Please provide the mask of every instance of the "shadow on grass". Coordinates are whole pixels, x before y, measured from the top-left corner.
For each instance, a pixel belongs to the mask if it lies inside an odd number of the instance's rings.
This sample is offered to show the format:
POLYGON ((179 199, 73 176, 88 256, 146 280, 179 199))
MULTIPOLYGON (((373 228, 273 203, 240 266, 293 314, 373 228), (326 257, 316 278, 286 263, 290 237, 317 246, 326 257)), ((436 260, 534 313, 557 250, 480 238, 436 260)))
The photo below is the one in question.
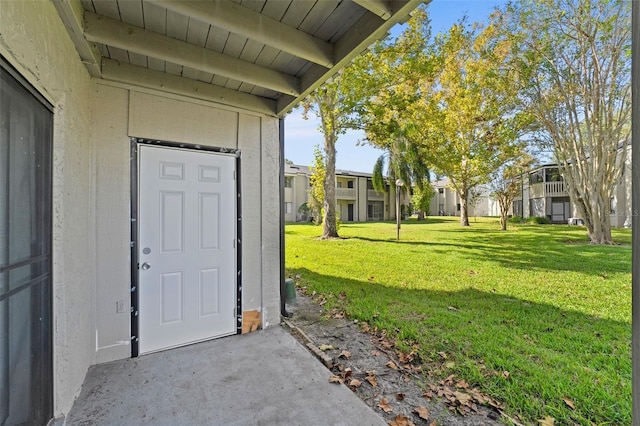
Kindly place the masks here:
POLYGON ((391 287, 383 283, 361 281, 320 274, 305 268, 287 269, 288 276, 300 276, 300 284, 321 294, 329 295, 327 306, 346 310, 350 318, 368 322, 373 327, 384 329, 409 347, 414 343, 418 343, 420 356, 432 370, 428 373, 438 378, 454 374, 506 404, 509 413, 523 416, 528 425, 546 416, 554 417, 558 423, 631 424, 631 381, 630 324, 595 317, 545 304, 536 303, 474 289, 451 292, 391 287), (575 402, 575 411, 568 408, 563 401, 565 397, 575 402), (336 296, 343 291, 347 299, 341 302, 336 296), (442 358, 444 352, 447 364, 442 358))
POLYGON ((351 235, 345 238, 376 244, 382 243, 395 244, 412 247, 417 251, 428 250, 438 253, 448 253, 454 250, 460 253, 460 259, 469 259, 499 263, 503 267, 522 270, 530 270, 571 271, 601 276, 606 279, 607 275, 613 273, 631 273, 631 246, 601 246, 585 244, 577 244, 570 238, 565 235, 538 229, 528 230, 529 234, 466 228, 462 230, 437 231, 442 234, 452 232, 465 232, 464 239, 457 243, 454 238, 447 241, 416 241, 405 235, 399 240, 387 237, 375 238, 351 235))

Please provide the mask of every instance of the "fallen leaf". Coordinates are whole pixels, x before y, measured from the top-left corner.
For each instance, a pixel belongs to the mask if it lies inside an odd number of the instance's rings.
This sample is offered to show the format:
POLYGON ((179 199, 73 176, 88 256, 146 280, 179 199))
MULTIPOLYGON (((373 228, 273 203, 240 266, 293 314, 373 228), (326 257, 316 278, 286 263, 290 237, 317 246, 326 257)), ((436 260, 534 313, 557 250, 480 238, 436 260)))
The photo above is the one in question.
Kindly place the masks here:
POLYGON ((382 352, 381 352, 377 350, 376 350, 372 352, 373 355, 377 357, 382 355, 382 352))
POLYGON ((455 391, 454 394, 455 398, 459 401, 461 405, 467 405, 472 402, 472 398, 470 395, 463 392, 455 391))
POLYGON ((412 411, 417 414, 418 414, 419 417, 425 420, 428 420, 430 415, 430 414, 429 410, 425 407, 423 406, 421 406, 416 408, 412 411))
POLYGON ((562 398, 566 405, 573 410, 575 410, 575 405, 573 401, 567 397, 564 397, 562 398))
POLYGON ((437 426, 436 422, 434 421, 432 421, 429 426, 437 426))
POLYGON ((452 374, 447 377, 447 378, 442 381, 442 384, 445 384, 449 386, 453 386, 454 385, 454 381, 452 380, 456 377, 454 376, 456 375, 452 374))
POLYGON ((395 398, 396 396, 396 400, 401 401, 403 401, 405 398, 405 394, 401 392, 397 393, 396 392, 395 398))
POLYGON ((349 386, 356 388, 359 388, 362 384, 360 380, 354 378, 349 382, 349 386))
POLYGON ((334 319, 341 319, 345 317, 345 314, 341 312, 334 314, 334 319))
POLYGON ((456 382, 456 387, 460 388, 467 389, 469 386, 466 381, 462 380, 456 382))
POLYGON ((506 379, 507 378, 509 378, 510 374, 510 372, 508 371, 503 371, 502 373, 502 377, 506 379))
POLYGON ((372 281, 376 278, 374 276, 370 276, 368 279, 370 281, 372 281))
POLYGON ((448 306, 448 310, 453 311, 459 311, 459 309, 453 306, 448 306))
POLYGON ((538 421, 540 426, 554 426, 555 424, 555 419, 551 417, 548 416, 538 421))
POLYGON ((398 353, 398 356, 399 360, 402 364, 406 364, 411 363, 414 359, 414 354, 412 353, 407 354, 403 353, 398 353))
POLYGON ((394 347, 394 343, 387 340, 382 340, 380 343, 382 347, 386 349, 390 349, 394 347))
POLYGON ((390 412, 393 411, 393 408, 389 405, 387 400, 386 398, 382 398, 382 400, 376 405, 384 411, 386 412, 390 412))
POLYGON ((352 370, 351 368, 347 368, 341 373, 341 377, 344 379, 346 379, 351 376, 352 372, 352 370))
POLYGON ((393 362, 395 361, 390 361, 384 365, 392 369, 397 370, 398 370, 398 366, 393 362))
POLYGON ((321 351, 334 350, 335 348, 334 346, 326 344, 323 344, 319 346, 319 348, 321 351))
POLYGON ((349 351, 343 350, 338 356, 338 358, 343 357, 341 358, 349 359, 351 357, 351 353, 349 351))
POLYGON ((437 352, 439 356, 440 355, 443 359, 447 359, 448 358, 446 353, 441 351, 442 352, 437 352))
POLYGON ((431 399, 434 397, 434 393, 431 391, 426 391, 422 396, 426 398, 431 399))
POLYGON ((370 331, 370 327, 368 323, 364 322, 366 323, 361 323, 361 327, 362 331, 366 333, 370 331))
POLYGON ((339 300, 343 300, 346 299, 347 296, 345 292, 344 291, 340 293, 339 296, 339 300))
POLYGON ((343 384, 344 382, 344 380, 340 377, 335 375, 331 375, 329 379, 329 383, 336 383, 343 384))
POLYGON ((378 385, 375 376, 368 376, 364 379, 368 382, 375 388, 378 385))
POLYGON ((407 417, 401 414, 398 414, 395 419, 396 420, 389 421, 388 424, 390 426, 415 426, 415 423, 414 423, 407 417))

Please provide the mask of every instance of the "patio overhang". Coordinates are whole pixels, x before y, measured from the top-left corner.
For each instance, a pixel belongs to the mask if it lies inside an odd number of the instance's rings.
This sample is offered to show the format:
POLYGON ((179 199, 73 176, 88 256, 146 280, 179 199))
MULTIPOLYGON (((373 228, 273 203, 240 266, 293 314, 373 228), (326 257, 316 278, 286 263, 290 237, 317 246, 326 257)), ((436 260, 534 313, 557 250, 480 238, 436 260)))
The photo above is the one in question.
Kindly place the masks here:
POLYGON ((406 20, 410 12, 423 2, 419 0, 346 0, 301 1, 283 0, 212 0, 208 1, 150 0, 53 0, 55 5, 80 56, 93 77, 128 85, 142 87, 227 105, 281 118, 311 92, 375 41, 383 37, 393 26, 406 20))

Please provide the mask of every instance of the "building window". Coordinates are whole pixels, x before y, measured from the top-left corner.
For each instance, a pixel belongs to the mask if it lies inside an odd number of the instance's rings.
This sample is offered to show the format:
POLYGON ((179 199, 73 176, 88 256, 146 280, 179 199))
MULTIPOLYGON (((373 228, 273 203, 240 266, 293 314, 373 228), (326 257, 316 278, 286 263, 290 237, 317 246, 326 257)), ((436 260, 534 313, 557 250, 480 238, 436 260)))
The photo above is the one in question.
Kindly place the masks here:
POLYGON ((459 203, 457 203, 456 206, 457 211, 460 211, 461 207, 461 204, 459 203))
POLYGON ((438 209, 438 213, 440 216, 444 216, 445 215, 444 204, 445 203, 440 203, 438 209))
POLYGON ((285 176, 285 187, 288 188, 292 188, 293 184, 293 177, 291 176, 285 176))
POLYGON ((350 189, 354 188, 354 182, 353 180, 349 180, 347 183, 347 188, 351 188, 350 189))
POLYGON ((444 188, 439 188, 438 191, 439 194, 444 194, 444 188))
POLYGON ((513 214, 514 216, 523 217, 523 212, 522 210, 523 204, 522 200, 516 200, 518 201, 513 201, 513 214))
POLYGON ((0 339, 0 386, 3 396, 0 400, 0 415, 2 424, 47 424, 53 415, 52 324, 51 299, 52 292, 51 267, 51 234, 52 222, 51 179, 53 120, 52 108, 35 90, 5 63, 0 56, 0 198, 2 206, 0 216, 0 339))
POLYGON ((368 190, 372 190, 374 189, 372 180, 367 180, 367 188, 368 190))
POLYGON ((343 187, 343 183, 340 181, 338 181, 337 184, 337 188, 341 188, 343 187))
POLYGON ((293 203, 291 202, 285 202, 285 213, 288 214, 292 214, 293 212, 293 203))
POLYGON ((376 221, 380 221, 384 219, 383 210, 384 202, 380 201, 381 202, 369 202, 367 206, 367 220, 376 221))

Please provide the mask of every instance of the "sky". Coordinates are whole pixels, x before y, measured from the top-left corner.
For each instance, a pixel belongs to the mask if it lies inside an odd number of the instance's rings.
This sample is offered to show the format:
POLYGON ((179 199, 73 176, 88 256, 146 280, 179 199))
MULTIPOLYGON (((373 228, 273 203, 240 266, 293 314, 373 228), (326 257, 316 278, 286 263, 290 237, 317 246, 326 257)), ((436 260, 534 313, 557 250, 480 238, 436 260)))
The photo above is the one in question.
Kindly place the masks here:
MULTIPOLYGON (((309 114, 309 120, 302 119, 302 109, 296 109, 285 117, 285 158, 299 165, 311 165, 313 160, 313 153, 314 145, 323 145, 323 138, 318 128, 318 122, 313 114, 309 114)), ((484 21, 493 10, 496 5, 505 5, 505 0, 433 0, 428 6, 427 10, 431 20, 433 34, 447 31, 451 25, 466 15, 469 22, 484 21)), ((364 139, 364 134, 359 131, 348 131, 345 135, 340 135, 336 147, 337 152, 336 165, 337 169, 369 173, 373 170, 374 162, 384 152, 368 145, 358 145, 358 141, 364 139)), ((400 33, 401 27, 396 27, 392 30, 392 34, 400 33)))

